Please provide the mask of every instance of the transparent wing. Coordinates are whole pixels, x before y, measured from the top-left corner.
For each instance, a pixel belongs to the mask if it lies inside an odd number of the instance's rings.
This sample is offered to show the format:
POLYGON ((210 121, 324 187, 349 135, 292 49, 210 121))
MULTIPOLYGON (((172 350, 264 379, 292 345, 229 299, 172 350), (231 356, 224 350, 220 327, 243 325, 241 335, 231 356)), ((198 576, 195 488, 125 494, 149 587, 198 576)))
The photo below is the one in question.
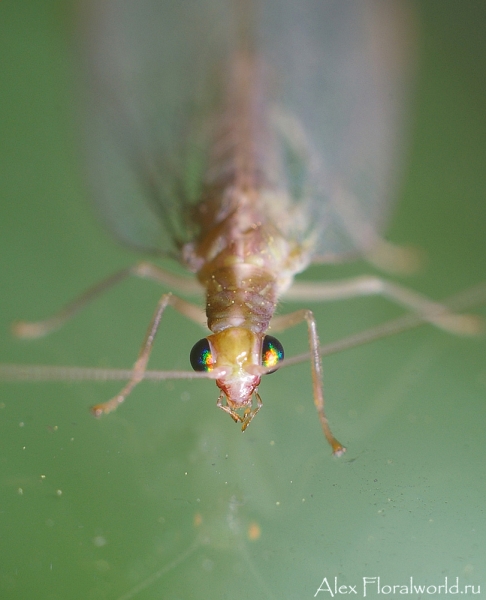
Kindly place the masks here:
POLYGON ((207 117, 218 103, 223 67, 219 67, 231 44, 231 33, 227 5, 224 1, 172 0, 94 0, 83 15, 82 46, 86 62, 88 98, 85 123, 88 176, 101 217, 120 240, 138 248, 177 256, 181 245, 195 235, 189 218, 190 206, 197 198, 207 151, 207 117))
POLYGON ((198 235, 190 218, 191 206, 198 201, 209 153, 211 117, 220 107, 229 57, 237 45, 238 20, 246 18, 251 5, 255 44, 267 67, 267 85, 273 133, 278 142, 280 164, 277 184, 303 213, 309 226, 298 233, 289 227, 289 235, 314 238, 313 256, 331 260, 353 253, 362 253, 373 244, 388 215, 402 147, 400 134, 408 80, 407 58, 410 42, 407 17, 402 0, 258 0, 253 2, 214 0, 98 0, 90 5, 85 33, 90 95, 86 134, 90 177, 102 218, 121 240, 140 248, 178 256, 181 245, 198 235))
POLYGON ((286 181, 287 189, 303 206, 317 242, 314 247, 315 259, 334 261, 364 253, 374 245, 390 214, 402 165, 404 145, 403 135, 413 65, 414 29, 410 5, 400 0, 278 0, 261 3, 260 37, 265 56, 275 75, 274 85, 276 106, 274 124, 282 149, 282 181, 286 181))

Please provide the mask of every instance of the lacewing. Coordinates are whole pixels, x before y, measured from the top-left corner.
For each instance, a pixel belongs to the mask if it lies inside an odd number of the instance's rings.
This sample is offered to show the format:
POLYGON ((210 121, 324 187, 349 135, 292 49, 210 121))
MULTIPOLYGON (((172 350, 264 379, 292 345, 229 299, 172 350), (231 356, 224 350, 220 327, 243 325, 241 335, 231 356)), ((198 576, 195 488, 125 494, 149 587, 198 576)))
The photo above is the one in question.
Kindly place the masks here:
MULTIPOLYGON (((2 378, 125 378, 129 381, 116 397, 93 408, 95 416, 110 412, 123 402, 135 385, 148 376, 147 363, 163 313, 169 306, 199 324, 205 320, 211 333, 195 344, 189 356, 194 372, 158 372, 158 378, 213 378, 219 389, 217 405, 245 430, 263 404, 257 389, 262 376, 277 369, 285 354, 274 333, 301 323, 307 325, 311 366, 314 400, 323 430, 336 456, 346 451, 331 432, 324 410, 321 355, 315 318, 309 309, 274 316, 280 297, 320 301, 380 293, 415 313, 404 326, 426 321, 456 333, 474 333, 479 326, 475 317, 456 315, 441 305, 385 279, 368 276, 333 282, 295 283, 293 277, 314 262, 327 263, 362 258, 389 271, 407 270, 413 261, 413 254, 380 238, 392 206, 403 147, 402 138, 414 36, 408 5, 400 0, 240 0, 96 0, 83 13, 82 33, 89 100, 86 111, 87 159, 93 192, 101 217, 119 240, 143 251, 175 259, 195 276, 191 281, 145 261, 111 276, 41 323, 17 322, 13 329, 20 337, 36 337, 54 330, 100 294, 129 275, 152 279, 182 293, 205 290, 206 311, 171 292, 161 295, 133 370, 115 372, 51 367, 2 367, 2 378)), ((355 343, 394 331, 392 324, 381 331, 354 338, 355 343)))

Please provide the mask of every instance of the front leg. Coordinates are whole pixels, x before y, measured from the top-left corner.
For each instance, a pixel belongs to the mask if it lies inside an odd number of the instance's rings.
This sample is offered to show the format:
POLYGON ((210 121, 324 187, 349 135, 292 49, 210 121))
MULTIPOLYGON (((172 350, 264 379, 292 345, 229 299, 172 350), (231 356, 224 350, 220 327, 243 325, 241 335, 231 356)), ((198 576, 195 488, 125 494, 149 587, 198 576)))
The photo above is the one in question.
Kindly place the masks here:
POLYGON ((311 358, 311 364, 314 401, 325 437, 332 448, 334 456, 340 456, 347 450, 334 436, 330 428, 328 420, 325 413, 323 388, 322 365, 319 349, 319 341, 315 319, 311 310, 304 309, 285 315, 274 317, 271 323, 272 332, 287 329, 300 323, 306 321, 308 329, 308 335, 311 358))
POLYGON ((200 308, 179 297, 175 296, 171 293, 167 293, 162 296, 153 315, 133 369, 132 377, 122 390, 114 397, 107 402, 96 405, 91 409, 93 414, 98 417, 113 411, 123 402, 133 389, 143 378, 152 349, 155 338, 164 312, 167 307, 171 306, 179 312, 192 320, 199 323, 201 322, 202 312, 200 308))

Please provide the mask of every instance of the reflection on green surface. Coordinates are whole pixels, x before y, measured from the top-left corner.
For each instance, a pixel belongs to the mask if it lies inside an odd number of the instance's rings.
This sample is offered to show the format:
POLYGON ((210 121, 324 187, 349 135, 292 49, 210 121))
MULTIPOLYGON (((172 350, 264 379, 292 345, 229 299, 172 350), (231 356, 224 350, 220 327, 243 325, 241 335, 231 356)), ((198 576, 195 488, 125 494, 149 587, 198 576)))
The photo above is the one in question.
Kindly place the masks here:
MULTIPOLYGON (((313 598, 323 580, 356 587, 363 597, 363 577, 380 577, 381 585, 444 585, 444 580, 485 590, 484 466, 486 373, 484 340, 456 339, 426 327, 325 359, 327 409, 335 433, 349 448, 342 460, 332 460, 314 411, 308 365, 298 366, 270 377, 260 386, 264 407, 245 435, 215 406, 217 390, 211 382, 144 383, 118 412, 98 421, 89 416, 88 406, 112 396, 119 384, 1 384, 0 521, 0 597, 8 599, 130 599, 130 591, 155 574, 160 575, 135 598, 313 598)), ((75 79, 66 50, 70 17, 63 3, 1 4, 2 158, 0 240, 2 362, 125 367, 132 364, 160 290, 147 282, 129 282, 108 294, 62 330, 43 340, 22 343, 7 336, 8 323, 17 318, 41 318, 101 277, 132 262, 136 257, 113 243, 94 220, 81 181, 68 85, 75 79)), ((411 242, 427 251, 428 269, 408 281, 413 287, 438 299, 484 279, 485 248, 484 153, 485 144, 484 81, 486 49, 482 28, 485 16, 482 4, 456 2, 420 3, 423 32, 415 136, 402 203, 390 236, 396 242, 411 242)), ((333 340, 401 313, 383 300, 365 299, 324 306, 314 305, 323 341, 333 340)), ((150 364, 167 368, 187 368, 188 352, 201 333, 175 313, 164 323, 161 342, 150 364)), ((305 349, 305 331, 281 335, 288 357, 305 349)), ((317 279, 362 272, 361 266, 310 270, 309 276, 317 279)), ((376 588, 368 587, 368 597, 376 597, 376 588)), ((316 597, 331 597, 325 589, 316 597)))

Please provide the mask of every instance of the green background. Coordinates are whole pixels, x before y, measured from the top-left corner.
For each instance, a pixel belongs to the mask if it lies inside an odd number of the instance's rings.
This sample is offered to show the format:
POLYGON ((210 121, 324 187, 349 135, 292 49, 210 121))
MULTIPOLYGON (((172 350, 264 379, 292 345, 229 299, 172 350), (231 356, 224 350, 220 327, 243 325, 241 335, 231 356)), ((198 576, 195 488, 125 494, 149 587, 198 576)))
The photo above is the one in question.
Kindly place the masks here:
MULTIPOLYGON (((140 599, 276 598, 312 599, 324 577, 355 586, 362 597, 362 577, 379 576, 384 584, 444 584, 444 577, 486 589, 485 456, 486 345, 484 339, 456 339, 429 326, 324 359, 327 405, 334 432, 349 450, 339 461, 331 457, 313 408, 308 364, 286 369, 264 381, 260 390, 265 406, 244 435, 215 405, 218 392, 212 382, 143 383, 119 411, 100 420, 92 418, 87 408, 115 394, 117 383, 0 383, 0 598, 5 599, 51 599, 116 600, 161 568, 158 580, 135 596, 140 599)), ((0 362, 129 367, 133 362, 160 290, 150 282, 130 281, 103 297, 60 331, 42 340, 21 342, 8 335, 9 323, 18 318, 42 319, 98 279, 138 259, 115 243, 95 220, 84 184, 75 124, 77 75, 68 49, 75 26, 71 3, 46 0, 39 2, 2 1, 0 5, 0 362)), ((428 268, 406 280, 411 287, 438 299, 483 281, 486 252, 486 35, 486 3, 478 1, 420 1, 420 65, 410 159, 390 239, 424 249, 428 268)), ((322 341, 330 341, 402 313, 382 299, 362 299, 327 305, 310 305, 317 315, 322 341)), ((189 349, 201 335, 197 328, 174 313, 164 321, 152 367, 186 369, 189 349)), ((306 276, 322 280, 371 270, 362 264, 343 268, 312 268, 306 276)), ((306 348, 304 330, 281 336, 289 356, 306 348)))

